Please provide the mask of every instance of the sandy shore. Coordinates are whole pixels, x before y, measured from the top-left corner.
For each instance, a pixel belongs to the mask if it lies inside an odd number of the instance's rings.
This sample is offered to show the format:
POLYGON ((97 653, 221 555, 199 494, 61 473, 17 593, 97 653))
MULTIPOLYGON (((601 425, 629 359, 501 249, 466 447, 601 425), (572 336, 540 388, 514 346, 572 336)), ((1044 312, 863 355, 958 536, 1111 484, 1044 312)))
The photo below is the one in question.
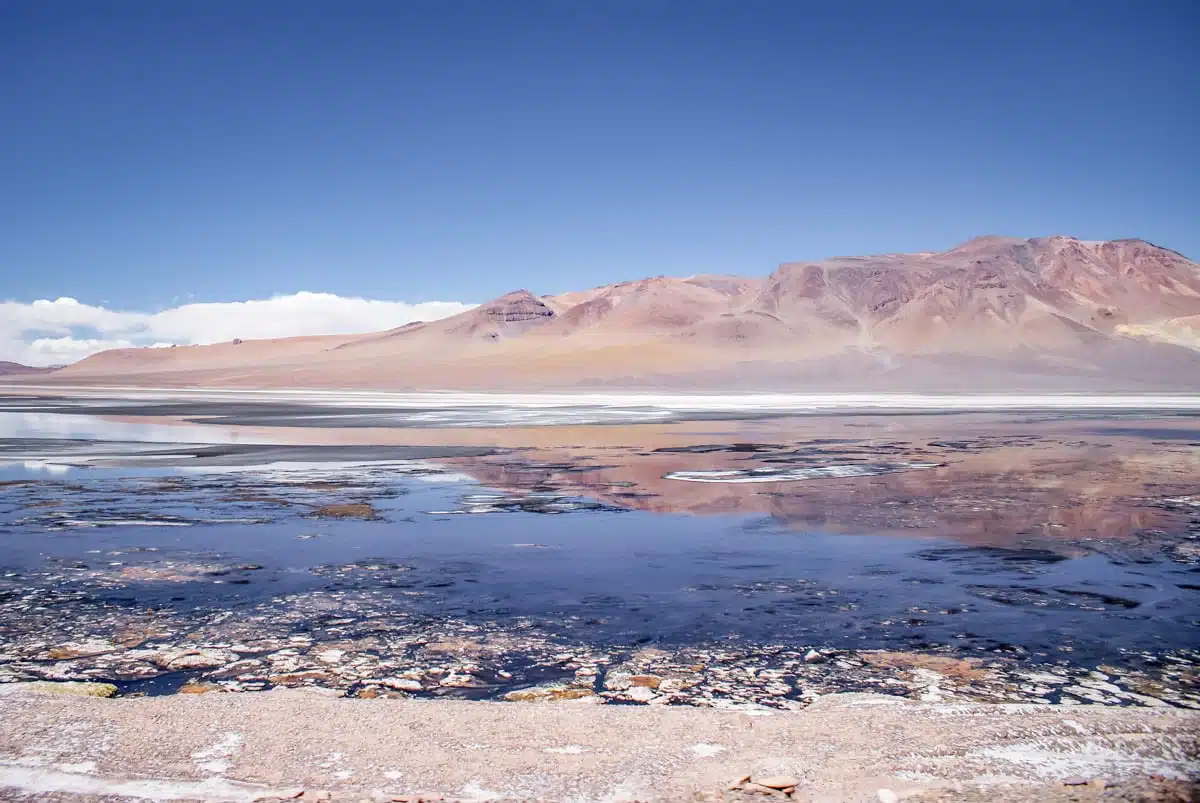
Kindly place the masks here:
POLYGON ((433 799, 570 801, 786 799, 782 793, 757 793, 739 779, 791 776, 798 784, 790 799, 812 801, 995 801, 1184 800, 1200 770, 1200 713, 1173 709, 1136 709, 1087 706, 938 705, 870 695, 830 695, 803 711, 770 713, 688 708, 594 706, 576 702, 515 704, 333 699, 314 691, 105 700, 33 692, 16 683, 0 690, 0 799, 79 801, 154 800, 248 801, 302 796, 304 800, 385 801, 423 793, 433 799))

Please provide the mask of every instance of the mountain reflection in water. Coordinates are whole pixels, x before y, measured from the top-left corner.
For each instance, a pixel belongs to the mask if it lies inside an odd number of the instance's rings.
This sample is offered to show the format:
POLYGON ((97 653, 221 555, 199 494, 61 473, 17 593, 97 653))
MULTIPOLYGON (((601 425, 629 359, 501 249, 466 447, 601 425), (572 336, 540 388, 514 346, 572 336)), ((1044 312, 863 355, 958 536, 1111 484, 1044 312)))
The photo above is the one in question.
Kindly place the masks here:
POLYGON ((887 534, 947 538, 970 544, 1005 547, 1047 543, 1059 550, 1074 542, 1158 538, 1163 532, 1185 534, 1200 515, 1200 449, 1186 441, 1165 442, 1133 437, 1059 437, 1048 435, 1012 437, 972 437, 956 440, 870 440, 834 444, 800 441, 788 444, 709 443, 696 448, 624 449, 543 449, 532 455, 506 455, 454 461, 459 468, 487 486, 517 490, 551 489, 592 497, 606 504, 661 513, 763 515, 781 528, 856 534, 887 534), (810 469, 824 466, 862 467, 861 476, 809 474, 791 481, 746 483, 721 481, 723 473, 775 469, 810 469), (681 482, 676 477, 706 474, 711 482, 681 482))

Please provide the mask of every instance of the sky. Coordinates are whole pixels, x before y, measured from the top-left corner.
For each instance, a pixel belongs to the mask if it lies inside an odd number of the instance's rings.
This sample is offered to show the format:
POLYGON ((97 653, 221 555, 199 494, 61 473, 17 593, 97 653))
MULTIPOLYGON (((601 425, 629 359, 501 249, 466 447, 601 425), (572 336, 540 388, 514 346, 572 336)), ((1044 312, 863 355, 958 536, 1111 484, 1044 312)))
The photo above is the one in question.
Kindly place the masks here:
POLYGON ((653 275, 767 274, 780 262, 850 254, 946 249, 975 235, 1140 237, 1200 259, 1200 4, 1190 0, 890 0, 879 2, 801 0, 3 0, 0 11, 0 358, 52 365, 113 345, 211 342, 241 337, 372 330, 451 313, 517 288, 552 294, 653 275))

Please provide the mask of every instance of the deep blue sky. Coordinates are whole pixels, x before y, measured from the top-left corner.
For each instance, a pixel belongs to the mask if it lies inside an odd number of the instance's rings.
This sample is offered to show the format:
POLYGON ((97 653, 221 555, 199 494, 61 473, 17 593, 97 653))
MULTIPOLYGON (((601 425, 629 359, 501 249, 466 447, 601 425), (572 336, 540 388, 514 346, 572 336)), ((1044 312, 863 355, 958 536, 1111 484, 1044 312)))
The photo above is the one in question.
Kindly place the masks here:
POLYGON ((715 272, 767 273, 780 261, 872 252, 941 249, 976 234, 1143 237, 1200 258, 1200 3, 1087 0, 896 0, 874 3, 738 0, 383 0, 0 0, 0 300, 60 296, 151 311, 179 299, 232 300, 303 290, 408 300, 482 300, 516 287, 556 292, 649 275, 715 272))

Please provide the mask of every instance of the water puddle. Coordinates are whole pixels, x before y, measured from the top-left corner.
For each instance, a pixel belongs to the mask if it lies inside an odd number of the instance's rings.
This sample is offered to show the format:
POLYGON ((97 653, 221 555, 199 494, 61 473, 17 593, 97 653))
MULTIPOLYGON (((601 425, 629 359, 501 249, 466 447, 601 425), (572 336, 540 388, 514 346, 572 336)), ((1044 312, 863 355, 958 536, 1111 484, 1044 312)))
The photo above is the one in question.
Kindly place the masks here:
POLYGON ((915 462, 899 464, 878 463, 874 464, 832 464, 789 468, 767 468, 673 472, 665 475, 666 479, 692 482, 715 483, 749 483, 788 482, 829 478, 845 478, 877 476, 906 471, 936 468, 942 464, 915 462))

